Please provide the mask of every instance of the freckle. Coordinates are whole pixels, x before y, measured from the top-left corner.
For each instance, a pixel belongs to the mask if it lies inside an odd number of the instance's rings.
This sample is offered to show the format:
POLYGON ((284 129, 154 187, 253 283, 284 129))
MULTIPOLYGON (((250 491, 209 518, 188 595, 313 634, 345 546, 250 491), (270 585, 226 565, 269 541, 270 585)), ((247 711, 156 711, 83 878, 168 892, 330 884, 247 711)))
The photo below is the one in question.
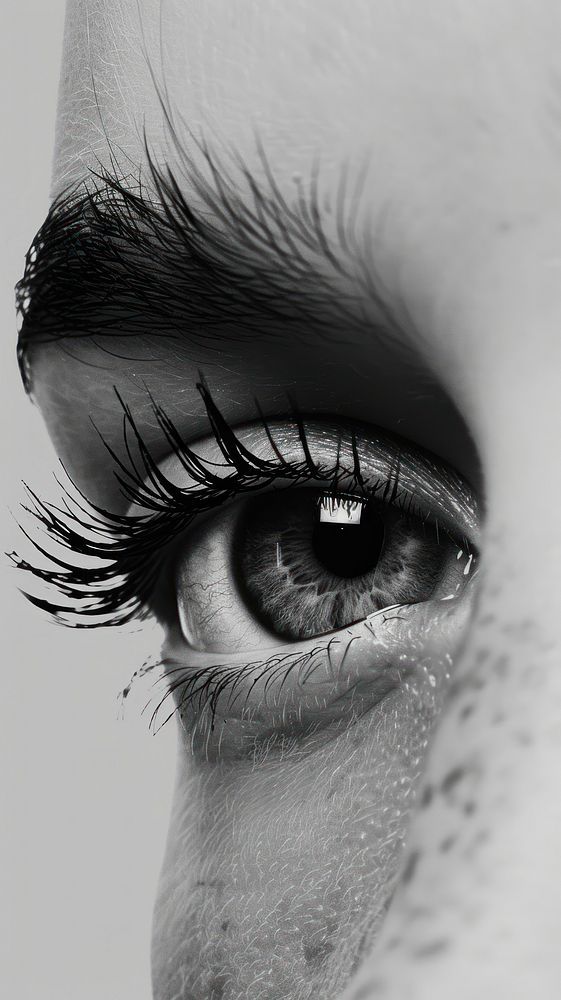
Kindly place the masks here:
POLYGON ((402 879, 403 884, 409 883, 413 878, 420 859, 420 852, 417 850, 411 853, 407 861, 403 870, 402 879))
POLYGON ((522 638, 530 638, 536 630, 536 622, 532 619, 522 619, 522 620, 511 623, 504 624, 502 630, 504 634, 511 635, 522 638))
POLYGON ((430 784, 427 784, 424 789, 421 796, 420 801, 420 807, 424 809, 428 807, 432 801, 434 793, 433 788, 430 784))
POLYGON ((362 984, 352 995, 351 1000, 371 1000, 374 993, 381 989, 384 989, 386 985, 386 981, 378 978, 379 979, 372 979, 367 982, 362 984))
POLYGON ((472 715, 474 711, 475 707, 472 703, 468 703, 460 710, 459 717, 460 721, 464 721, 472 715))
POLYGON ((463 811, 466 816, 473 815, 476 810, 476 803, 470 799, 469 801, 465 802, 463 807, 463 811))
POLYGON ((221 927, 222 931, 226 932, 229 926, 229 920, 225 920, 221 923, 221 927))
POLYGON ((478 619, 478 623, 480 627, 486 627, 491 625, 495 623, 496 619, 495 615, 491 613, 486 613, 488 614, 483 615, 478 619))
POLYGON ((498 712, 493 715, 491 722, 495 726, 502 725, 505 720, 505 716, 503 712, 498 712))
POLYGON ((425 920, 433 915, 433 911, 428 907, 424 905, 413 905, 408 908, 406 916, 409 921, 412 922, 416 920, 425 920))
POLYGON ((447 853, 453 846, 456 842, 457 838, 455 835, 450 835, 444 839, 441 843, 438 850, 442 853, 447 853))
POLYGON ((414 950, 413 955, 418 958, 427 958, 446 950, 449 946, 449 941, 445 939, 437 939, 437 940, 430 942, 423 946, 414 950))
POLYGON ((523 730, 519 730, 514 733, 514 739, 516 743, 522 746, 529 746, 533 744, 533 737, 531 733, 527 731, 523 730))
POLYGON ((452 682, 449 689, 449 700, 453 700, 460 695, 470 691, 481 691, 487 686, 487 676, 471 675, 466 677, 457 679, 452 682))
POLYGON ((441 789, 444 794, 448 794, 466 775, 466 769, 462 766, 457 766, 449 771, 442 781, 441 785, 441 789))
POLYGON ((463 694, 466 687, 466 683, 461 679, 457 679, 452 681, 448 690, 448 698, 451 703, 453 701, 463 694))

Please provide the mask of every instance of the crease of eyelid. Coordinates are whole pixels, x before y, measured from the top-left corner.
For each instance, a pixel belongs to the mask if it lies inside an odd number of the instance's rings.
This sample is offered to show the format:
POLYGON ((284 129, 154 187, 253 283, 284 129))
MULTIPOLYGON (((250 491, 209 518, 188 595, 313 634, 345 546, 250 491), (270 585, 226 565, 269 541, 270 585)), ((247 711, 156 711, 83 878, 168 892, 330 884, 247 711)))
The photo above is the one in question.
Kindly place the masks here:
POLYGON ((207 176, 184 149, 179 170, 203 208, 195 210, 169 166, 160 167, 147 147, 148 186, 139 178, 115 176, 103 168, 61 193, 54 201, 27 254, 24 274, 15 290, 21 325, 17 351, 24 382, 29 389, 29 350, 33 344, 67 339, 154 336, 187 339, 202 346, 219 337, 221 327, 234 327, 239 340, 283 332, 294 323, 324 340, 337 340, 337 330, 344 324, 346 345, 359 329, 399 354, 402 363, 423 369, 418 355, 419 335, 403 302, 392 307, 373 258, 372 224, 367 212, 359 235, 357 199, 362 198, 364 163, 358 170, 356 187, 349 183, 349 164, 342 165, 337 195, 335 235, 328 239, 319 202, 319 168, 314 164, 307 193, 301 186, 293 205, 283 196, 257 135, 256 141, 263 177, 259 183, 237 154, 233 156, 241 183, 237 185, 228 168, 202 138, 191 137, 207 167, 207 176), (348 290, 333 280, 333 270, 350 284, 348 290))

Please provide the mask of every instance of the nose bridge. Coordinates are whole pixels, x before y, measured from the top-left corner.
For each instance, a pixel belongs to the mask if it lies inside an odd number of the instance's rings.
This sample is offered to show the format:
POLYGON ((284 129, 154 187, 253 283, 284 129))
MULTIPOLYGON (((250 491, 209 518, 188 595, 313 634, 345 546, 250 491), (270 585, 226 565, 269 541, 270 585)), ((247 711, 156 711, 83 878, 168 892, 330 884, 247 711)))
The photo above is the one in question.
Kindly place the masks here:
MULTIPOLYGON (((523 442, 533 441, 533 447, 518 449, 515 408, 506 407, 509 418, 502 429, 496 419, 486 457, 488 490, 486 523, 474 614, 455 665, 446 708, 435 734, 409 836, 408 854, 400 886, 376 948, 353 997, 445 1000, 452 993, 459 1000, 481 996, 537 997, 548 1000, 558 996, 561 971, 561 658, 560 550, 556 511, 559 473, 554 431, 548 424, 548 407, 553 421, 560 405, 555 394, 533 411, 536 425, 531 438, 524 429, 523 442)), ((520 420, 532 421, 528 412, 520 420)))

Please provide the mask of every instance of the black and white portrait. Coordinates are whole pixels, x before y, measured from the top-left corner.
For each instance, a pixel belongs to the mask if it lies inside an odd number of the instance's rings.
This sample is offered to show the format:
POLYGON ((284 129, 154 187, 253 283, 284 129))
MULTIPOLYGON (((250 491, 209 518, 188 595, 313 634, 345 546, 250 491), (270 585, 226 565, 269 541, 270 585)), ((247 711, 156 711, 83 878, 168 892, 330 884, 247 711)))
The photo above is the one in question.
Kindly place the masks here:
POLYGON ((561 6, 553 0, 61 0, 25 0, 4 12, 3 283, 3 723, 3 996, 15 1000, 555 1000, 561 993, 561 537, 556 520, 561 474, 561 6))

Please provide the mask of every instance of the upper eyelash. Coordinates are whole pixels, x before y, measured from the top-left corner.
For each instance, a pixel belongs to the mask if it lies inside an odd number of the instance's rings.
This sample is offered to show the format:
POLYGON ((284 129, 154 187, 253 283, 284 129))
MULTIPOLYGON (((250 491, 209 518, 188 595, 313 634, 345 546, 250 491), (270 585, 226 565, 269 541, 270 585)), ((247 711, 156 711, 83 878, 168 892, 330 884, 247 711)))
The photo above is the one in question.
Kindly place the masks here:
MULTIPOLYGON (((327 483, 329 489, 336 490, 342 471, 338 454, 334 463, 323 466, 314 461, 309 449, 304 422, 298 413, 293 414, 304 456, 300 461, 286 460, 276 445, 265 417, 260 418, 276 459, 259 458, 243 445, 220 412, 203 382, 197 386, 204 402, 212 434, 224 458, 221 476, 215 463, 202 459, 187 445, 162 407, 150 397, 154 414, 172 453, 178 460, 194 485, 178 488, 160 469, 140 434, 128 405, 119 397, 124 415, 124 441, 128 465, 104 442, 118 469, 115 474, 124 498, 143 509, 141 513, 114 514, 91 502, 77 489, 78 499, 61 483, 64 494, 61 506, 45 502, 27 487, 31 505, 23 507, 42 525, 49 544, 45 547, 24 532, 37 551, 51 562, 55 568, 42 568, 11 552, 10 556, 15 565, 46 584, 57 594, 58 600, 26 593, 27 599, 59 621, 78 628, 120 625, 147 616, 169 543, 201 514, 242 493, 263 488, 279 479, 289 480, 293 486, 312 479, 327 483), (85 558, 82 566, 67 558, 67 552, 85 558)), ((376 494, 394 504, 399 496, 399 449, 397 445, 394 466, 386 480, 367 484, 361 472, 355 432, 351 432, 353 469, 345 471, 346 491, 371 496, 376 494)), ((411 513, 414 499, 403 491, 399 505, 411 513)))

